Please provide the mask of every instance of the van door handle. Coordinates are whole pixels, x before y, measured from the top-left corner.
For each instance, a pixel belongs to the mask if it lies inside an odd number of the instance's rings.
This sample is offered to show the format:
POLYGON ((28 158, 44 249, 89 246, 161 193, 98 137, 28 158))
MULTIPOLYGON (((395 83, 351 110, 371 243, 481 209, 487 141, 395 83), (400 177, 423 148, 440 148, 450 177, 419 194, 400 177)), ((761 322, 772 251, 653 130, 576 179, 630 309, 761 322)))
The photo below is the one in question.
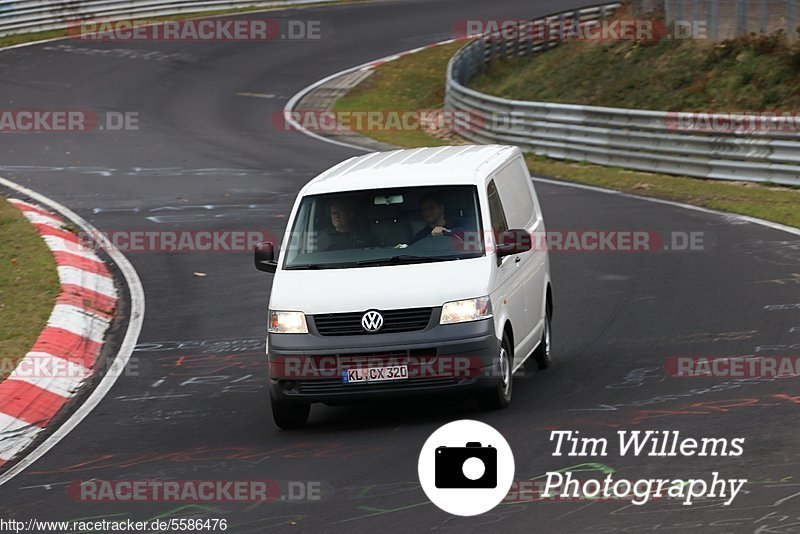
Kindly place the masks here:
POLYGON ((521 262, 521 258, 520 256, 516 256, 515 259, 515 263, 519 263, 521 262))

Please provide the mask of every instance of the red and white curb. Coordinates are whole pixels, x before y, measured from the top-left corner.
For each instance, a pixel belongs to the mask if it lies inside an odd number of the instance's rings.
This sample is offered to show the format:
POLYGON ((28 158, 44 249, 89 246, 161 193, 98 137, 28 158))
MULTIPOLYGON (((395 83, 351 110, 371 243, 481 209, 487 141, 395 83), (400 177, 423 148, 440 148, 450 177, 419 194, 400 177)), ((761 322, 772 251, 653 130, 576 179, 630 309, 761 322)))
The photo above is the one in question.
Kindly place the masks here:
POLYGON ((36 205, 17 199, 9 199, 37 229, 55 257, 61 290, 46 326, 31 349, 6 379, 0 383, 0 467, 26 448, 92 376, 106 334, 117 306, 118 295, 113 279, 106 266, 92 250, 81 245, 76 234, 65 229, 65 222, 59 217, 36 205))

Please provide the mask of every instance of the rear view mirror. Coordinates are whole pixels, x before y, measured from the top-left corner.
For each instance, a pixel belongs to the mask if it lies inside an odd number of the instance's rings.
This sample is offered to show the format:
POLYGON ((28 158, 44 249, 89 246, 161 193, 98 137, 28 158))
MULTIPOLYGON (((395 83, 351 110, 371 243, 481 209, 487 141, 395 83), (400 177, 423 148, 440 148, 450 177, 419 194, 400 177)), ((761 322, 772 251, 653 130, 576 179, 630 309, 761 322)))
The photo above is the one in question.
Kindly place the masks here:
POLYGON ((262 242, 255 246, 255 266, 258 270, 271 273, 275 273, 277 269, 277 263, 274 257, 274 247, 273 243, 267 242, 262 242))
POLYGON ((527 252, 532 249, 532 238, 530 232, 524 229, 509 229, 499 235, 497 241, 496 251, 499 258, 510 255, 527 252))
POLYGON ((374 196, 374 205, 388 205, 401 204, 405 201, 402 195, 382 195, 380 196, 374 196))

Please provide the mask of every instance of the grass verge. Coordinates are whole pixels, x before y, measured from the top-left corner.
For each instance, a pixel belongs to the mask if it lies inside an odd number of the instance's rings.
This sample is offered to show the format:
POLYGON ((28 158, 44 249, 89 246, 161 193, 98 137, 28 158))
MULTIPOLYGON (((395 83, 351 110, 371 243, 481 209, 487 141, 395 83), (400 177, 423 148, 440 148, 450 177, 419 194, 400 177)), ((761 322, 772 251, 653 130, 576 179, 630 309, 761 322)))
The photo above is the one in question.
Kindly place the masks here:
MULTIPOLYGON (((727 182, 632 171, 616 168, 557 160, 529 155, 527 161, 532 173, 617 190, 761 218, 783 224, 800 227, 800 189, 741 182, 727 182)), ((388 110, 413 110, 441 108, 443 104, 446 66, 450 57, 462 45, 454 44, 423 51, 380 66, 374 74, 336 103, 333 108, 338 111, 388 110)), ((384 142, 404 147, 451 145, 454 139, 434 137, 422 131, 361 131, 360 133, 384 142)))
MULTIPOLYGON (((430 49, 383 65, 369 77, 343 97, 336 101, 333 107, 334 111, 369 111, 373 110, 400 111, 441 109, 444 103, 446 67, 451 57, 464 43, 453 43, 430 49)), ((360 133, 381 141, 400 146, 441 146, 449 144, 447 140, 433 137, 422 131, 379 131, 355 130, 360 133)))
MULTIPOLYGON (((545 53, 532 56, 494 60, 487 70, 473 79, 469 87, 488 94, 524 100, 668 111, 790 111, 796 113, 800 106, 800 40, 790 41, 782 31, 767 35, 748 35, 717 43, 708 39, 682 39, 594 41, 567 41, 545 53)), ((624 7, 615 18, 632 18, 624 7)))
POLYGON ((60 286, 54 258, 34 226, 29 223, 19 210, 0 196, 0 382, 16 367, 17 361, 24 357, 43 329, 52 311, 60 286))

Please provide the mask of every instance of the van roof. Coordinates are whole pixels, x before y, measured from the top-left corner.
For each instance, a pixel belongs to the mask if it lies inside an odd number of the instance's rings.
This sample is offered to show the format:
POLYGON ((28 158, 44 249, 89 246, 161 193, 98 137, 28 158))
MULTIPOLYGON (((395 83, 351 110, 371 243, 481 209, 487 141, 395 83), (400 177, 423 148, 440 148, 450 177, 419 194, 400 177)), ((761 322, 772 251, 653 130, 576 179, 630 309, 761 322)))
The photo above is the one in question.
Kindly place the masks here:
POLYGON ((519 153, 518 147, 499 145, 465 145, 399 150, 384 152, 377 152, 351 158, 322 173, 308 183, 303 189, 303 195, 343 191, 405 186, 473 184, 482 186, 486 177, 498 167, 519 153))

